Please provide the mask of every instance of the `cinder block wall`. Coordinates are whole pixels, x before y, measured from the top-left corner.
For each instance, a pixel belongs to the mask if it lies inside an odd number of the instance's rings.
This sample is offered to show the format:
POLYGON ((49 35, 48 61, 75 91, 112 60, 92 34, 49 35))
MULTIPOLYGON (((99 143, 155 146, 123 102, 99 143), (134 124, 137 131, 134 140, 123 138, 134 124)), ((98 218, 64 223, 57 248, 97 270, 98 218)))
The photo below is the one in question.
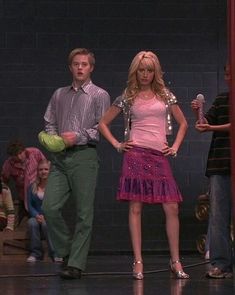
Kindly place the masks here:
MULTIPOLYGON (((43 115, 54 88, 69 84, 71 80, 66 64, 68 53, 75 47, 89 47, 95 52, 97 63, 93 78, 94 82, 108 90, 113 99, 120 94, 126 83, 128 67, 133 56, 140 50, 153 50, 158 54, 164 71, 167 84, 176 95, 189 123, 188 133, 177 158, 172 163, 173 170, 184 197, 184 202, 181 207, 181 250, 196 250, 196 237, 206 231, 206 224, 196 220, 194 210, 198 195, 207 191, 207 180, 204 176, 205 165, 210 138, 210 135, 200 135, 193 129, 194 119, 190 109, 190 102, 199 92, 206 96, 206 108, 211 104, 217 92, 225 88, 223 80, 223 66, 226 60, 226 1, 216 0, 166 0, 162 1, 150 0, 84 0, 80 1, 64 0, 42 0, 32 1, 0 0, 0 107, 1 111, 0 122, 0 165, 6 157, 5 151, 8 140, 17 137, 22 139, 26 145, 39 147, 36 134, 43 128, 43 115)), ((91 251, 130 251, 130 244, 128 230, 128 203, 117 203, 115 196, 121 161, 121 157, 102 139, 99 148, 101 163, 97 191, 93 237, 91 251)), ((168 249, 164 226, 164 216, 160 206, 145 206, 143 217, 143 231, 144 239, 143 246, 145 250, 158 251, 168 249)), ((113 125, 113 131, 122 139, 122 118, 118 118, 113 125)), ((64 211, 71 223, 71 203, 64 211)))

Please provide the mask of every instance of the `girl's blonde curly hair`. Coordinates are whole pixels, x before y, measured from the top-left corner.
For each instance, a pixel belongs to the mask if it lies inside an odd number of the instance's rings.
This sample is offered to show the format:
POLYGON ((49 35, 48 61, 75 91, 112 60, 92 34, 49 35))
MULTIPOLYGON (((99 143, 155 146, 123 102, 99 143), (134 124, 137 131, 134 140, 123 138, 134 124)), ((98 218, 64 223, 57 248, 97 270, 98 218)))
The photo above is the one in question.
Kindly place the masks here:
POLYGON ((127 101, 131 104, 132 104, 135 98, 139 92, 140 90, 140 86, 137 80, 137 71, 140 65, 140 64, 149 69, 154 71, 154 77, 151 86, 152 90, 155 94, 159 95, 161 99, 166 100, 165 93, 165 84, 163 78, 163 72, 162 72, 160 63, 158 57, 151 51, 141 51, 135 56, 130 65, 128 75, 127 86, 124 91, 124 95, 127 101))

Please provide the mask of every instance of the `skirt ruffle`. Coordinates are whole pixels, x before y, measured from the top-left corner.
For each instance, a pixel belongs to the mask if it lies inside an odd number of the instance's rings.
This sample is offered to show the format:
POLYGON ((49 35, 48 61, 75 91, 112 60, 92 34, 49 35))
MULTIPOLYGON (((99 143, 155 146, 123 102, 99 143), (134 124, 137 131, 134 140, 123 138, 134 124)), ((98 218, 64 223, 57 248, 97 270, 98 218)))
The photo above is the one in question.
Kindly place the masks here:
POLYGON ((135 147, 124 153, 121 177, 120 176, 117 198, 118 200, 129 201, 138 201, 146 203, 155 203, 178 202, 182 202, 182 197, 174 178, 167 158, 159 151, 147 148, 135 147))

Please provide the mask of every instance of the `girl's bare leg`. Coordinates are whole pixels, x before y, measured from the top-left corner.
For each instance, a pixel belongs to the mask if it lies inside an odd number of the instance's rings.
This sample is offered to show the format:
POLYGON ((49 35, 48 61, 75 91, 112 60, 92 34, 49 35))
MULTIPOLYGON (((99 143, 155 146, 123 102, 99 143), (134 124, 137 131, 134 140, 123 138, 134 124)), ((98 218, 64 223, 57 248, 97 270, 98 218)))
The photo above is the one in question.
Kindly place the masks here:
MULTIPOLYGON (((168 239, 169 247, 170 251, 171 259, 172 262, 176 261, 180 261, 179 254, 179 230, 178 203, 165 203, 164 202, 163 207, 165 213, 166 221, 166 231, 168 239)), ((173 264, 176 271, 182 270, 182 268, 181 263, 173 264)))
MULTIPOLYGON (((134 261, 142 261, 142 242, 141 227, 142 207, 142 203, 140 202, 131 201, 129 204, 129 226, 130 234, 134 256, 134 261)), ((138 263, 134 265, 134 271, 138 273, 139 272, 143 272, 143 265, 142 263, 138 263)))

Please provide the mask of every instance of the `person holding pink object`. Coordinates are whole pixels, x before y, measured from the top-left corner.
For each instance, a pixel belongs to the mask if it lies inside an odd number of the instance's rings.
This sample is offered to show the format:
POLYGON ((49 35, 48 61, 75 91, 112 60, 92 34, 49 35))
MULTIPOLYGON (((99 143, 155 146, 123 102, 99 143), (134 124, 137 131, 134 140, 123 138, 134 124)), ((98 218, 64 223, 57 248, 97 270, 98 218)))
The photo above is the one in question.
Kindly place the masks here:
POLYGON ((189 275, 184 272, 179 257, 179 229, 178 204, 182 201, 182 197, 174 178, 168 160, 168 156, 176 157, 187 130, 187 122, 177 102, 176 98, 165 85, 163 79, 163 75, 158 57, 152 51, 141 51, 133 59, 129 69, 127 85, 122 95, 116 98, 112 105, 101 119, 99 125, 99 130, 118 152, 123 152, 123 162, 117 197, 118 201, 129 201, 129 227, 134 255, 133 270, 133 279, 143 280, 143 272, 141 218, 143 203, 156 204, 161 204, 165 213, 166 219, 166 229, 170 251, 170 268, 176 279, 188 279, 189 275), (122 111, 124 115, 125 129, 125 138, 123 142, 119 142, 110 131, 109 125, 122 111), (175 139, 172 145, 168 144, 167 139, 167 134, 171 134, 172 128, 171 117, 174 117, 179 126, 175 139))
MULTIPOLYGON (((233 277, 233 272, 234 256, 233 245, 231 237, 232 201, 231 165, 231 157, 232 155, 231 144, 230 101, 229 92, 227 91, 218 94, 213 102, 211 106, 203 116, 204 120, 203 124, 196 120, 195 129, 201 133, 209 132, 213 133, 209 150, 205 174, 209 180, 209 198, 210 210, 209 215, 206 246, 209 251, 210 268, 206 273, 206 278, 219 279, 229 279, 233 277)), ((229 84, 231 80, 231 76, 230 65, 227 63, 224 69, 224 79, 229 84)), ((191 109, 197 114, 199 106, 197 99, 191 101, 191 109)))

